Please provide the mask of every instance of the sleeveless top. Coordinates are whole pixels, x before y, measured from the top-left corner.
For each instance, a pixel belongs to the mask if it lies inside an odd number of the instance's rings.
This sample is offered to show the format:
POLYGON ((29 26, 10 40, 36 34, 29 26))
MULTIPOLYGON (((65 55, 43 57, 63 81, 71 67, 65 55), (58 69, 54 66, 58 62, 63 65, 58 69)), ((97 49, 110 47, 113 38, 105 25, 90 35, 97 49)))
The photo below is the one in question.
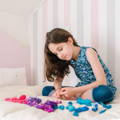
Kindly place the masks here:
MULTIPOLYGON (((80 80, 80 81, 76 86, 76 87, 81 86, 92 83, 92 82, 96 81, 96 79, 91 66, 88 60, 87 59, 86 52, 87 48, 91 48, 89 47, 80 46, 80 52, 78 56, 77 60, 70 60, 70 64, 73 68, 75 72, 75 73, 80 80)), ((114 95, 116 91, 116 88, 113 83, 113 79, 111 74, 109 70, 102 60, 100 56, 98 55, 99 60, 104 70, 107 82, 107 85, 112 91, 114 95)), ((97 52, 94 48, 93 49, 97 52)))

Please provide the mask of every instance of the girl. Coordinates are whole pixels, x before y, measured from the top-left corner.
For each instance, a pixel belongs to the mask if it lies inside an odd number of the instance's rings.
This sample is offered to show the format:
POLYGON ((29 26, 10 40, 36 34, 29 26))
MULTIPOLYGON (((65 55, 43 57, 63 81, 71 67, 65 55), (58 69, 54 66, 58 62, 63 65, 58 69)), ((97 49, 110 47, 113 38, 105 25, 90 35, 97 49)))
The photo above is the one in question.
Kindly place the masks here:
POLYGON ((49 81, 54 81, 54 87, 52 86, 45 86, 42 91, 42 95, 45 96, 53 96, 62 99, 75 99, 78 97, 80 97, 84 99, 89 99, 93 101, 102 102, 106 103, 112 101, 115 95, 116 89, 116 88, 113 84, 113 80, 110 72, 100 57, 95 49, 90 47, 79 46, 71 34, 67 31, 63 29, 57 28, 55 28, 46 34, 45 53, 45 72, 46 76, 49 81), (64 76, 68 74, 69 72, 69 65, 71 65, 80 81, 76 86, 72 87, 62 86, 62 82, 64 78, 64 76))

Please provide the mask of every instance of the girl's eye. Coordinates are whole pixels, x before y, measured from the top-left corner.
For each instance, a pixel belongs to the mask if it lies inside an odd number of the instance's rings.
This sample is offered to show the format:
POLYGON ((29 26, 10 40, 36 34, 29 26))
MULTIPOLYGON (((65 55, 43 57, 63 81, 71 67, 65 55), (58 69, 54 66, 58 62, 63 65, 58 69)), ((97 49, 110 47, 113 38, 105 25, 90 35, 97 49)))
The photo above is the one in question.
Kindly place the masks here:
POLYGON ((58 48, 58 51, 62 51, 64 49, 62 48, 58 48))

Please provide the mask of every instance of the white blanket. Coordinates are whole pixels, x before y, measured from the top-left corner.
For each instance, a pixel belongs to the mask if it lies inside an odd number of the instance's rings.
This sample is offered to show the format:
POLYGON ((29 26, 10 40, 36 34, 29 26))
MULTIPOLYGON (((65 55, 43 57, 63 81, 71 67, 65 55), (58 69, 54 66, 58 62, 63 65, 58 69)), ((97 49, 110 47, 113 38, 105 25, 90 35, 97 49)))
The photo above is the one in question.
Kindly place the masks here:
MULTIPOLYGON (((112 107, 112 108, 108 110, 105 113, 101 114, 97 113, 99 112, 94 112, 90 110, 86 112, 83 112, 79 114, 79 117, 76 117, 72 115, 72 112, 70 112, 67 110, 56 110, 55 112, 49 113, 46 112, 42 110, 22 104, 9 102, 4 101, 3 99, 7 97, 15 97, 24 94, 35 97, 37 95, 39 95, 39 96, 37 96, 41 98, 43 102, 47 100, 56 100, 55 98, 47 97, 40 96, 40 93, 41 89, 39 86, 31 86, 33 87, 27 86, 14 86, 10 87, 4 87, 0 88, 0 120, 120 120, 120 104, 119 99, 120 97, 118 97, 111 103, 112 107)), ((67 105, 67 102, 69 101, 62 101, 63 105, 67 105)), ((76 101, 73 101, 75 106, 77 106, 76 101)), ((100 106, 99 110, 101 110, 103 108, 100 106)))

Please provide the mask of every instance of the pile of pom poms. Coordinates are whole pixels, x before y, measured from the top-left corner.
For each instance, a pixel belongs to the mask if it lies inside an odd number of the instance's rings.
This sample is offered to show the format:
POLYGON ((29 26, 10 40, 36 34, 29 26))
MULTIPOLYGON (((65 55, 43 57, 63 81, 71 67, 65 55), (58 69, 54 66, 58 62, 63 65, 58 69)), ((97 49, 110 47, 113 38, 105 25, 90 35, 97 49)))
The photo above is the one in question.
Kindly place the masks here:
POLYGON ((42 100, 40 98, 36 97, 28 97, 25 95, 21 95, 21 96, 17 98, 17 97, 10 98, 6 98, 4 99, 5 101, 17 103, 24 104, 34 107, 39 108, 37 109, 41 109, 48 112, 53 112, 58 108, 58 104, 62 103, 60 102, 62 101, 53 101, 47 100, 46 102, 42 103, 42 100))
POLYGON ((38 109, 41 109, 47 112, 53 112, 57 109, 63 110, 67 109, 69 112, 73 112, 74 117, 75 116, 79 116, 80 113, 83 112, 90 110, 94 112, 97 112, 97 110, 99 114, 101 114, 105 112, 106 110, 111 108, 113 106, 105 104, 101 102, 97 103, 99 102, 92 102, 91 100, 87 99, 83 99, 79 98, 76 100, 76 104, 81 105, 82 105, 82 107, 80 106, 75 107, 74 103, 71 101, 68 102, 66 106, 62 104, 62 101, 57 101, 47 100, 46 102, 42 103, 42 100, 40 98, 36 97, 28 97, 25 95, 21 95, 21 96, 17 98, 18 97, 7 98, 3 99, 6 101, 13 102, 17 103, 24 104, 34 107, 38 109), (103 106, 102 107, 102 110, 99 110, 99 105, 103 106))

